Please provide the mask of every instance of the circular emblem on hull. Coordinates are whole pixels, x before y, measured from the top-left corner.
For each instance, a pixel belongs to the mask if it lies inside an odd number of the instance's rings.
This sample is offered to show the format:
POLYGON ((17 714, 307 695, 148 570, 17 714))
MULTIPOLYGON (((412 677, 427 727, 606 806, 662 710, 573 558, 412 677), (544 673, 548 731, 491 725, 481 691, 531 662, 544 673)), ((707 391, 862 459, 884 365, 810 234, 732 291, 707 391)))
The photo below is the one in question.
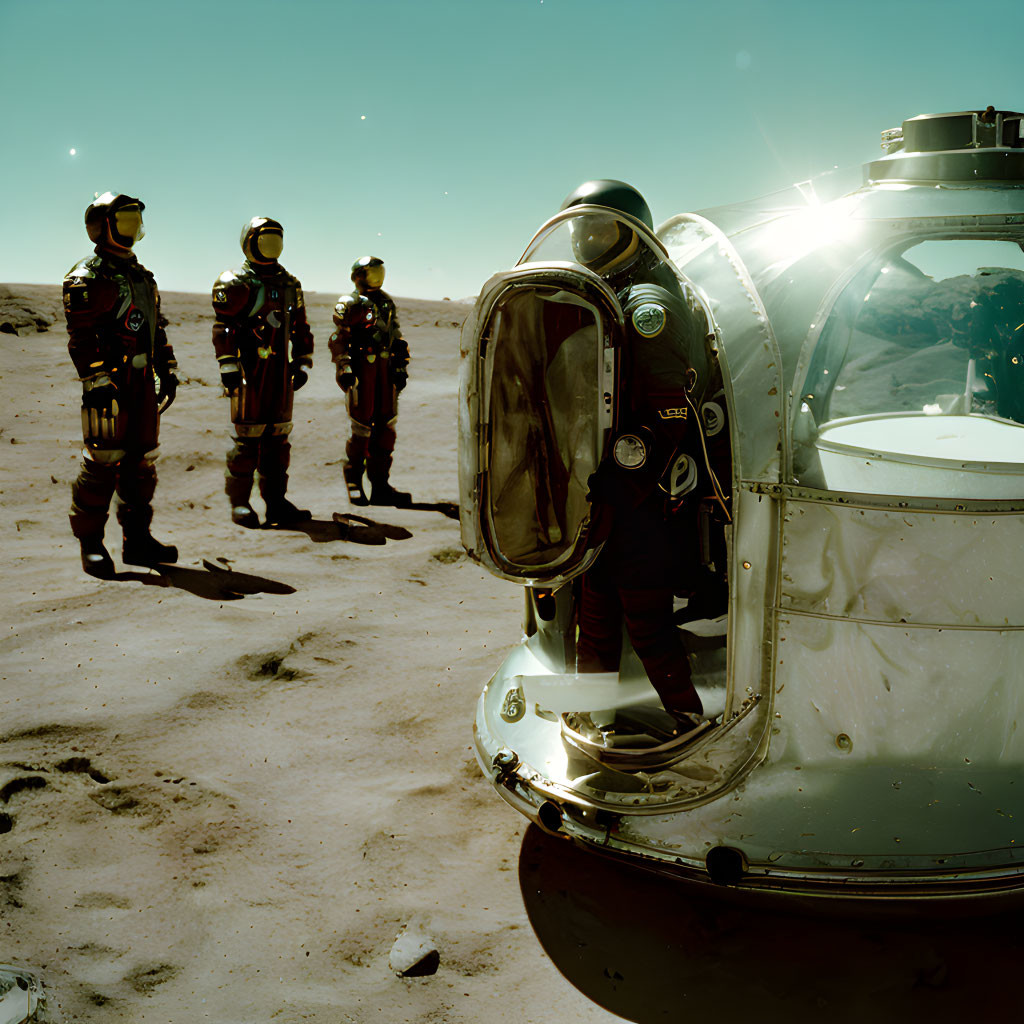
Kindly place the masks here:
POLYGON ((634 327, 640 335, 646 338, 652 338, 658 335, 665 326, 666 318, 666 312, 664 308, 654 303, 645 303, 637 308, 632 315, 632 322, 634 327))

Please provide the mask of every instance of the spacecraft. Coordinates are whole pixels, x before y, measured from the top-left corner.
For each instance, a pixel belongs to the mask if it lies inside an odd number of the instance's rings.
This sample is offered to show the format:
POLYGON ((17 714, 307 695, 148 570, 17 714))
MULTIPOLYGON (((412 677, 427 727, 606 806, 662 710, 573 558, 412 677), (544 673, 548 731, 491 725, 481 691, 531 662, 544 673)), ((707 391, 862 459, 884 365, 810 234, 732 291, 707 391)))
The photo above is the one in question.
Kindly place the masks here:
POLYGON ((33 972, 18 966, 0 963, 0 1024, 56 1024, 60 1017, 47 1000, 47 991, 39 977, 33 972))
POLYGON ((839 192, 828 176, 758 200, 672 217, 652 232, 625 214, 615 214, 674 275, 694 315, 702 318, 723 386, 700 410, 704 434, 723 448, 729 514, 706 527, 703 585, 723 595, 721 608, 691 592, 676 613, 708 719, 705 727, 682 747, 625 735, 658 699, 626 637, 618 673, 578 673, 575 658, 577 583, 598 553, 589 539, 588 479, 616 442, 616 372, 623 317, 614 288, 580 262, 571 244, 573 218, 602 212, 585 206, 566 209, 541 226, 516 267, 489 279, 463 329, 460 392, 460 500, 463 543, 475 560, 525 590, 524 633, 482 691, 474 725, 478 761, 501 797, 548 832, 685 877, 751 889, 834 896, 943 897, 1003 892, 1024 886, 1024 183, 1024 114, 992 109, 917 116, 882 134, 883 154, 864 165, 862 185, 839 192))

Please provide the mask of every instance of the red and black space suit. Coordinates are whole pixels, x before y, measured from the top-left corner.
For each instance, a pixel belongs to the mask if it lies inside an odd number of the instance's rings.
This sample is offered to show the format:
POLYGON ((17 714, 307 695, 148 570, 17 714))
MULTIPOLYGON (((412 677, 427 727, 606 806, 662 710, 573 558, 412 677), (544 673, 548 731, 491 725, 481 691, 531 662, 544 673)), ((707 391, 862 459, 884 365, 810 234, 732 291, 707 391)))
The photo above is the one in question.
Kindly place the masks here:
POLYGON ((248 528, 260 525, 250 501, 254 475, 258 473, 260 493, 266 504, 266 524, 282 524, 310 519, 310 512, 295 507, 286 497, 294 391, 306 383, 312 363, 313 337, 308 325, 301 284, 276 261, 283 248, 283 229, 277 221, 257 216, 243 227, 240 243, 246 259, 241 269, 224 271, 213 286, 214 327, 213 342, 224 387, 230 397, 234 444, 227 454, 225 490, 231 504, 233 521, 248 528))
MULTIPOLYGON (((624 620, 630 640, 666 710, 689 729, 688 713, 702 713, 702 701, 693 685, 687 655, 673 620, 673 594, 685 589, 698 572, 697 504, 706 471, 697 412, 713 381, 703 322, 691 311, 672 272, 652 258, 653 254, 625 224, 596 217, 592 235, 586 217, 573 224, 573 242, 580 262, 601 275, 615 290, 624 315, 617 438, 590 481, 594 542, 605 541, 596 563, 583 577, 578 612, 577 664, 580 671, 618 671, 621 648, 621 625, 624 620)), ((642 196, 625 183, 607 180, 587 183, 567 198, 561 209, 580 204, 605 206, 629 214, 651 227, 651 214, 642 196)))
POLYGON ((381 289, 385 271, 383 261, 374 257, 363 257, 353 265, 351 277, 356 286, 356 291, 340 297, 334 312, 335 330, 328 343, 336 369, 336 381, 346 395, 351 428, 343 471, 351 502, 357 505, 368 504, 363 487, 364 470, 371 484, 370 505, 408 505, 411 495, 394 489, 389 482, 395 444, 399 394, 407 383, 409 355, 408 346, 401 334, 394 301, 381 289))
POLYGON ((150 565, 177 561, 177 548, 157 542, 149 533, 157 475, 155 467, 160 415, 174 400, 177 385, 175 356, 165 334, 166 320, 161 314, 159 295, 153 275, 138 262, 130 247, 143 236, 142 215, 144 204, 136 198, 108 192, 96 199, 85 212, 88 237, 96 243, 94 255, 77 263, 63 280, 63 300, 69 337, 69 352, 83 384, 82 416, 84 443, 82 468, 72 488, 71 529, 81 543, 83 567, 88 574, 107 579, 114 574, 113 563, 102 541, 112 494, 118 494, 117 518, 123 530, 123 561, 132 564, 150 565))

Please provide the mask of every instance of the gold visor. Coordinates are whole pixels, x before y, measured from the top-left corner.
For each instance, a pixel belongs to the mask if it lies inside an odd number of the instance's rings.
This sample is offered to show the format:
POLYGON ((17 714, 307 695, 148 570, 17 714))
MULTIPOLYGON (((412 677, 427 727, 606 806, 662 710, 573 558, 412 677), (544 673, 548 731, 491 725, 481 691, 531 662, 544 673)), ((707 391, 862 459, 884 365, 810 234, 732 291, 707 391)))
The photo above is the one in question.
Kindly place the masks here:
POLYGON ((385 276, 385 269, 383 265, 371 265, 366 268, 365 273, 365 278, 367 287, 373 289, 380 288, 384 282, 385 276))
POLYGON ((283 250, 283 235, 279 232, 272 230, 262 230, 258 235, 256 241, 256 247, 260 255, 269 260, 276 260, 281 254, 283 250))
POLYGON ((115 223, 117 235, 137 241, 144 236, 142 212, 137 205, 123 207, 115 212, 115 223))

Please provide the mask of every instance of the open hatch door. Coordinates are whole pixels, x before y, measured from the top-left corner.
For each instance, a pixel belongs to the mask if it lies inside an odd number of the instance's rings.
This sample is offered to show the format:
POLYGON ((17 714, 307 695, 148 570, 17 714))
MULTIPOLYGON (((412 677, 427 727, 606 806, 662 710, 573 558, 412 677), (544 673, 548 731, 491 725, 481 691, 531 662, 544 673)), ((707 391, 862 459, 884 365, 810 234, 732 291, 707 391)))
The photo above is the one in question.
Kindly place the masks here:
POLYGON ((557 586, 586 569, 597 554, 588 544, 589 515, 588 480, 600 462, 614 421, 615 350, 622 314, 614 293, 602 279, 582 266, 563 262, 522 265, 489 281, 463 331, 461 485, 463 541, 470 552, 499 577, 525 584, 557 586))

